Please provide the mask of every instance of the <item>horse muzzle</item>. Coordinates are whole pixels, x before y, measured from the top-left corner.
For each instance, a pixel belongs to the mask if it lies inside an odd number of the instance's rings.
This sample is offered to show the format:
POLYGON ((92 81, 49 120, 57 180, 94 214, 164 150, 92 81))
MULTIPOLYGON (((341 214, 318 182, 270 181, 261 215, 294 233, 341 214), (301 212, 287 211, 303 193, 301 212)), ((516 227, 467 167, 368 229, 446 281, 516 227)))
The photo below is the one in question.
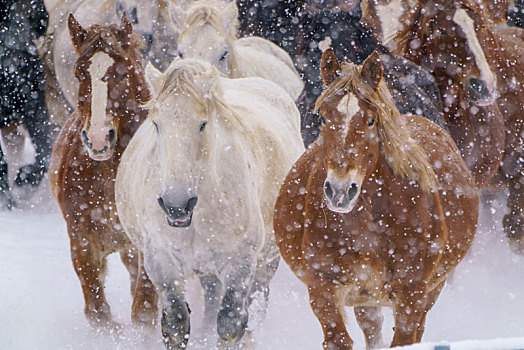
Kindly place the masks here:
POLYGON ((166 215, 167 222, 170 226, 178 228, 182 228, 189 227, 192 221, 193 211, 196 205, 198 200, 197 196, 190 197, 181 205, 173 205, 168 202, 164 200, 162 196, 158 196, 157 200, 161 208, 166 215))
POLYGON ((473 101, 477 105, 481 107, 488 106, 494 103, 497 97, 496 88, 496 82, 493 82, 490 87, 484 80, 475 78, 476 77, 470 77, 466 86, 466 90, 469 96, 473 101))
POLYGON ((106 161, 112 157, 115 149, 116 143, 116 132, 114 129, 110 129, 107 136, 105 138, 102 143, 94 143, 90 140, 88 136, 88 132, 84 129, 81 133, 81 140, 83 144, 87 150, 90 158, 96 161, 106 161))
POLYGON ((324 190, 325 198, 328 209, 334 212, 339 213, 348 213, 352 211, 358 198, 358 194, 360 193, 360 187, 358 183, 353 182, 348 185, 343 186, 339 186, 334 184, 327 179, 324 184, 324 190))

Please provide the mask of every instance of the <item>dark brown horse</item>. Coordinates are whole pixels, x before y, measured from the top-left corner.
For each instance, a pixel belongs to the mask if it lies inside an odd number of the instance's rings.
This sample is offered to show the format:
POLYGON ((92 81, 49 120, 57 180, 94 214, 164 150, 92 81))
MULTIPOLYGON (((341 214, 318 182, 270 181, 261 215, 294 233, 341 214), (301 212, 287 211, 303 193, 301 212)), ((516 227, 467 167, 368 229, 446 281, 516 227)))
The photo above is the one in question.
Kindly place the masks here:
POLYGON ((478 190, 453 141, 444 130, 425 118, 400 114, 394 104, 382 76, 382 66, 377 53, 372 54, 360 68, 352 64, 340 66, 332 51, 326 51, 322 58, 321 72, 326 89, 316 103, 324 122, 319 140, 313 144, 295 164, 285 180, 275 206, 274 228, 280 252, 295 274, 308 286, 311 305, 324 330, 324 349, 352 349, 352 343, 344 324, 344 306, 354 306, 357 319, 365 335, 368 348, 380 346, 382 319, 379 306, 390 306, 394 309, 395 327, 392 347, 421 341, 426 315, 435 302, 444 284, 446 277, 465 256, 472 242, 476 230, 478 206, 478 190))
POLYGON ((141 64, 138 41, 125 14, 120 25, 94 25, 85 30, 71 14, 68 24, 74 46, 78 55, 74 72, 79 82, 79 97, 77 109, 65 123, 54 146, 51 163, 50 178, 53 193, 65 218, 70 239, 73 265, 81 284, 85 300, 85 315, 94 326, 112 325, 110 310, 104 294, 104 277, 106 269, 106 257, 112 253, 119 252, 131 278, 131 292, 134 297, 132 308, 132 318, 135 322, 152 325, 157 318, 157 295, 144 270, 139 265, 140 254, 132 244, 121 227, 116 210, 114 195, 114 183, 121 156, 129 141, 148 113, 140 106, 149 100, 150 94, 141 64))
POLYGON ((485 19, 490 9, 482 9, 470 0, 444 0, 436 1, 420 0, 410 14, 404 18, 404 30, 396 37, 398 53, 411 60, 424 66, 433 72, 437 79, 443 102, 446 122, 451 134, 480 188, 485 187, 489 182, 506 185, 509 191, 508 207, 509 213, 504 217, 503 226, 512 247, 517 252, 524 252, 524 216, 521 211, 524 206, 524 176, 522 138, 524 134, 524 88, 524 59, 521 54, 524 47, 524 32, 521 28, 504 26, 500 28, 493 26, 493 21, 485 19))

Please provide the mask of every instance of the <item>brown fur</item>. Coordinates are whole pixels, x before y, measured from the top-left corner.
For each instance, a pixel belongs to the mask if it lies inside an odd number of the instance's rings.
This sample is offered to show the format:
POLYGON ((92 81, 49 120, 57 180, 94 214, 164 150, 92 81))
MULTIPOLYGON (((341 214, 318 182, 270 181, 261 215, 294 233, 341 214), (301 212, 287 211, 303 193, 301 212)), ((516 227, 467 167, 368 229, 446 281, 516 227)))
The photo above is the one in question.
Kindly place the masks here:
MULTIPOLYGON (((435 76, 442 97, 444 116, 447 126, 465 161, 480 188, 486 187, 496 173, 503 154, 505 133, 503 116, 496 103, 489 106, 477 107, 468 96, 465 86, 470 77, 479 77, 480 73, 471 54, 466 49, 466 39, 460 31, 452 29, 456 27, 452 19, 456 4, 460 4, 469 10, 469 14, 474 18, 480 43, 485 48, 493 47, 494 43, 481 8, 472 2, 466 1, 444 0, 439 2, 421 1, 402 19, 403 29, 395 38, 397 54, 401 55, 415 63, 429 68, 435 76), (452 61, 463 67, 462 73, 450 75, 449 70, 453 66, 452 61)), ((504 79, 498 78, 498 85, 504 84, 504 79)))
MULTIPOLYGON (((503 223, 506 235, 510 238, 510 244, 515 251, 520 253, 524 252, 524 217, 521 212, 524 202, 523 182, 522 175, 524 170, 519 159, 524 156, 521 146, 524 123, 522 111, 524 107, 524 61, 521 56, 524 46, 524 31, 520 28, 497 25, 495 17, 487 21, 486 16, 493 16, 489 7, 483 10, 479 5, 470 1, 448 0, 441 2, 441 10, 437 13, 428 11, 431 1, 426 4, 421 0, 412 14, 404 18, 404 30, 397 38, 399 54, 419 64, 441 45, 445 45, 445 50, 461 55, 461 59, 465 59, 463 53, 438 33, 440 27, 449 29, 451 21, 446 20, 458 5, 467 7, 475 14, 479 39, 492 70, 497 74, 498 98, 494 106, 480 107, 475 115, 470 113, 471 107, 476 108, 466 94, 460 81, 448 75, 445 70, 430 61, 443 97, 450 92, 457 94, 457 98, 451 103, 444 102, 446 122, 451 134, 480 188, 486 187, 490 181, 505 185, 509 190, 508 206, 510 213, 505 216, 503 223), (410 48, 414 40, 424 43, 417 49, 410 48), (432 34, 435 39, 426 41, 432 34), (422 9, 426 10, 426 16, 421 13, 422 9)), ((445 60, 441 66, 450 65, 445 60)), ((503 1, 500 6, 505 6, 503 1)))
POLYGON ((117 168, 122 154, 130 139, 147 115, 147 111, 140 106, 149 99, 149 91, 139 57, 137 43, 131 39, 131 25, 124 16, 121 25, 100 26, 96 25, 84 30, 71 15, 70 22, 74 44, 79 55, 76 65, 76 73, 80 80, 78 105, 76 110, 65 123, 56 141, 53 151, 50 169, 51 188, 65 219, 71 245, 71 254, 74 267, 81 284, 85 300, 85 315, 96 326, 111 325, 111 313, 104 294, 104 277, 107 255, 118 251, 131 277, 131 292, 134 297, 132 309, 132 317, 135 322, 152 325, 157 318, 157 295, 145 272, 139 263, 140 254, 127 237, 120 224, 116 211, 114 189, 117 168), (113 156, 109 160, 100 162, 91 159, 81 141, 80 134, 83 127, 89 124, 91 110, 90 101, 91 80, 87 69, 91 58, 97 51, 105 51, 116 61, 108 70, 114 70, 108 79, 108 105, 106 113, 112 117, 118 136, 113 156), (119 107, 114 107, 114 102, 119 102, 119 107), (123 73, 127 78, 121 80, 123 73))
MULTIPOLYGON (((369 101, 360 93, 370 88, 362 86, 370 60, 378 60, 375 54, 369 57, 361 68, 343 69, 362 76, 357 78, 342 73, 332 84, 348 87, 346 91, 328 88, 328 91, 340 91, 332 95, 325 95, 319 109, 326 122, 319 140, 312 145, 295 164, 285 180, 276 203, 274 225, 277 243, 284 259, 298 277, 308 286, 311 305, 324 330, 324 349, 352 349, 352 343, 344 324, 344 306, 355 306, 356 319, 364 332, 368 348, 381 345, 381 319, 378 306, 390 306, 394 309, 395 329, 392 346, 404 345, 421 341, 426 314, 436 301, 446 277, 465 256, 472 242, 476 228, 478 207, 478 190, 454 143, 444 130, 428 120, 417 116, 406 116, 406 124, 396 126, 405 129, 411 139, 426 155, 438 180, 438 190, 426 191, 416 183, 396 174, 381 149, 384 145, 381 121, 383 110, 376 108, 379 101, 369 101), (328 169, 343 174, 352 168, 366 169, 360 195, 353 210, 346 214, 336 213, 326 207, 324 185, 328 169), (351 118, 346 140, 339 136, 347 117, 337 111, 338 104, 346 92, 351 92, 358 97, 361 111, 351 118), (353 150, 350 158, 339 153, 348 154, 350 146, 353 150), (369 123, 374 119, 378 121, 370 128, 369 123), (350 78, 353 83, 339 82, 350 78)), ((391 97, 382 95, 383 90, 377 89, 376 93, 387 101, 391 97)), ((382 76, 373 76, 377 86, 381 84, 382 76)), ((409 158, 410 148, 399 151, 409 158)))

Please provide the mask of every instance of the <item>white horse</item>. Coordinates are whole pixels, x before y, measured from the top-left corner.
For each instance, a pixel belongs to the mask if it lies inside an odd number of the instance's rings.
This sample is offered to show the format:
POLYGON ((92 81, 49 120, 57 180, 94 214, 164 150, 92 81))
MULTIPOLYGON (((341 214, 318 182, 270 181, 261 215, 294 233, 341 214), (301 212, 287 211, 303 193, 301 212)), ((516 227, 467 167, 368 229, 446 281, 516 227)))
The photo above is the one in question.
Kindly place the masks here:
POLYGON ((254 77, 260 77, 270 80, 283 88, 295 101, 304 89, 304 84, 295 68, 293 61, 285 51, 268 40, 258 37, 238 38, 237 29, 238 19, 238 10, 235 1, 231 2, 220 0, 198 0, 185 6, 180 6, 180 1, 171 1, 170 11, 173 22, 179 33, 178 42, 178 53, 181 58, 197 58, 202 59, 216 66, 220 72, 231 78, 254 77))
POLYGON ((47 34, 51 39, 50 46, 47 50, 50 56, 47 64, 52 66, 47 70, 55 75, 60 90, 69 106, 76 107, 78 84, 73 74, 76 56, 67 26, 67 17, 69 13, 73 14, 83 26, 87 27, 94 24, 119 23, 119 19, 125 10, 136 31, 144 37, 144 48, 148 53, 148 58, 158 66, 166 68, 175 55, 176 49, 170 55, 166 47, 166 40, 171 44, 175 41, 174 26, 170 23, 165 23, 164 16, 160 16, 159 9, 165 8, 165 12, 168 11, 163 0, 142 1, 138 0, 56 0, 50 11, 51 24, 47 34))
POLYGON ((300 116, 293 101, 285 91, 270 81, 258 78, 230 79, 221 76, 214 67, 203 61, 194 59, 176 59, 164 74, 154 73, 150 64, 146 70, 156 96, 148 105, 150 114, 130 142, 122 157, 116 180, 116 198, 119 217, 127 234, 143 253, 145 268, 158 291, 162 305, 162 331, 168 348, 184 348, 188 341, 190 327, 188 306, 184 294, 184 284, 189 277, 198 275, 205 294, 204 328, 217 326, 220 347, 234 348, 245 333, 249 313, 256 309, 265 312, 269 290, 268 285, 276 270, 279 259, 272 231, 273 209, 280 185, 291 166, 304 150, 300 134, 300 116))

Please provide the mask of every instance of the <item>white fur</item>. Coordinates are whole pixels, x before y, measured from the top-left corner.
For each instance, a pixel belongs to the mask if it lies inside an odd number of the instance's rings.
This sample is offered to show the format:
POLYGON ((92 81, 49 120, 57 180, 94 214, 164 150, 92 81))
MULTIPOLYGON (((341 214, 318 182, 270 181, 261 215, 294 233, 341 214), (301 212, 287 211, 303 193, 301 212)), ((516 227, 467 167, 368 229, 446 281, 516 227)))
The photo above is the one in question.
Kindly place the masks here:
POLYGON ((92 57, 89 69, 88 68, 91 78, 92 95, 91 108, 91 123, 88 132, 88 137, 95 150, 101 150, 105 145, 105 138, 108 132, 108 128, 112 126, 106 126, 106 111, 108 92, 108 87, 107 82, 102 80, 108 69, 114 62, 110 56, 103 52, 98 52, 92 57))
POLYGON ((470 17, 465 9, 458 9, 453 16, 453 21, 459 26, 460 26, 466 35, 468 46, 473 53, 477 65, 481 73, 480 78, 485 81, 490 92, 494 92, 496 83, 496 75, 491 70, 477 36, 473 20, 470 17))
POLYGON ((390 40, 396 35, 399 29, 400 19, 404 12, 403 4, 401 0, 393 0, 386 4, 378 3, 376 6, 377 14, 381 24, 383 41, 387 46, 390 40))
MULTIPOLYGON (((228 116, 213 108, 207 111, 192 98, 176 90, 162 100, 156 100, 148 118, 138 130, 123 154, 116 181, 116 199, 120 219, 125 230, 131 239, 143 253, 146 270, 162 296, 167 286, 178 285, 182 290, 184 281, 193 274, 218 276, 226 287, 231 282, 228 278, 241 266, 249 265, 252 273, 257 262, 267 263, 278 256, 272 232, 273 208, 281 183, 292 165, 303 151, 298 110, 286 92, 271 82, 258 78, 231 79, 219 77, 217 71, 209 76, 189 76, 190 80, 195 82, 200 96, 213 100, 216 93, 223 102, 237 117, 228 116), (191 226, 185 228, 170 227, 157 201, 158 195, 183 196, 198 195, 198 202, 194 210, 191 226), (207 127, 201 133, 200 126, 205 119, 207 127)), ((183 67, 198 60, 174 60, 171 66, 183 67)), ((203 321, 212 324, 217 323, 215 318, 203 321)))
POLYGON ((339 112, 347 117, 346 122, 342 131, 344 133, 343 138, 345 138, 349 129, 349 124, 356 113, 360 111, 359 101, 357 97, 352 93, 350 92, 344 95, 337 106, 337 109, 339 112))
MULTIPOLYGON (((190 23, 186 20, 182 21, 178 47, 179 52, 183 53, 183 58, 197 58, 202 59, 214 65, 224 74, 232 78, 245 77, 261 77, 272 81, 283 88, 296 101, 303 90, 304 85, 289 55, 282 49, 268 40, 257 37, 250 37, 238 39, 236 35, 232 34, 237 14, 235 2, 229 2, 222 0, 210 1, 205 2, 209 8, 215 9, 222 16, 220 20, 212 24, 190 23), (228 52, 226 59, 219 60, 226 51, 228 52)), ((188 18, 193 8, 189 6, 186 10, 184 18, 188 18)))

